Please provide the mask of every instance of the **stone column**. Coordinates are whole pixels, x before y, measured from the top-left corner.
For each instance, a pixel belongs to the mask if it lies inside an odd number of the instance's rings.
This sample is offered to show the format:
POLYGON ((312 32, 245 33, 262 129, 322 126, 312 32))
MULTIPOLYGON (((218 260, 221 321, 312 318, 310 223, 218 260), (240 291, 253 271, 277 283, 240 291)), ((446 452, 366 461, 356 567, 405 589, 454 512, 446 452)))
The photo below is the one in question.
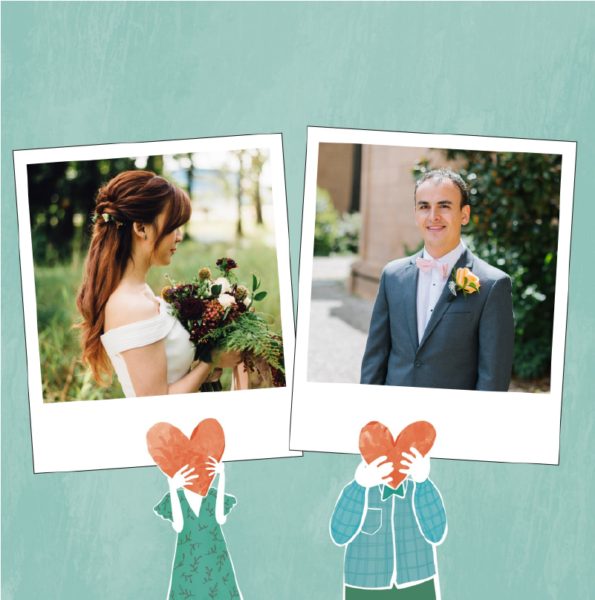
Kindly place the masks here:
POLYGON ((336 209, 342 214, 350 211, 352 193, 354 154, 354 144, 330 143, 319 143, 319 151, 317 181, 318 187, 327 190, 336 209))
POLYGON ((361 208, 362 218, 359 250, 360 260, 352 265, 350 281, 350 292, 371 299, 376 298, 381 272, 385 265, 392 260, 406 256, 405 245, 410 250, 416 249, 423 240, 414 220, 414 205, 413 194, 415 185, 412 170, 417 160, 422 156, 429 157, 430 153, 427 148, 396 147, 392 146, 364 145, 362 151, 361 208))

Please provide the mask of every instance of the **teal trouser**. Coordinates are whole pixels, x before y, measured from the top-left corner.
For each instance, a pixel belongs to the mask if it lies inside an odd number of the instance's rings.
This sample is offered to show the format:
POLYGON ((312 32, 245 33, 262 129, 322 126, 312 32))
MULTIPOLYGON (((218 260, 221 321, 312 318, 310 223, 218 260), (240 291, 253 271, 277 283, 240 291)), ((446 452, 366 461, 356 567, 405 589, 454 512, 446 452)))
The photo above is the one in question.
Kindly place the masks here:
POLYGON ((434 578, 420 584, 405 588, 398 589, 394 586, 390 589, 364 589, 345 586, 345 600, 436 600, 434 578))

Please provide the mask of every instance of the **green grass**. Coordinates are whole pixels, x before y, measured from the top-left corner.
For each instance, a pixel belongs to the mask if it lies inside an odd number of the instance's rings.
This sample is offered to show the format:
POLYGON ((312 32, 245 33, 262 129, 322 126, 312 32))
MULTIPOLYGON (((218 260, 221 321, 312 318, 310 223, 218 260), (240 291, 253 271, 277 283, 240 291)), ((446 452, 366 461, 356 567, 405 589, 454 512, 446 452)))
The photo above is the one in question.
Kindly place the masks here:
MULTIPOLYGON (((72 264, 49 267, 35 267, 35 276, 40 356, 44 402, 53 402, 123 398, 124 394, 115 374, 112 386, 106 388, 98 385, 80 362, 80 332, 71 326, 81 319, 75 305, 76 295, 82 280, 83 261, 79 259, 72 264)), ((280 305, 276 250, 257 241, 244 239, 237 243, 219 243, 208 245, 189 240, 181 243, 171 265, 159 268, 152 267, 147 280, 156 295, 160 295, 162 288, 169 284, 166 273, 177 281, 185 282, 196 276, 199 268, 209 267, 215 278, 219 275, 214 264, 216 260, 224 256, 232 258, 239 264, 236 274, 240 283, 252 289, 252 272, 262 281, 260 289, 269 292, 264 300, 255 304, 255 308, 261 313, 269 314, 272 331, 281 332, 280 305)), ((222 379, 223 389, 230 389, 231 373, 227 368, 222 379)))

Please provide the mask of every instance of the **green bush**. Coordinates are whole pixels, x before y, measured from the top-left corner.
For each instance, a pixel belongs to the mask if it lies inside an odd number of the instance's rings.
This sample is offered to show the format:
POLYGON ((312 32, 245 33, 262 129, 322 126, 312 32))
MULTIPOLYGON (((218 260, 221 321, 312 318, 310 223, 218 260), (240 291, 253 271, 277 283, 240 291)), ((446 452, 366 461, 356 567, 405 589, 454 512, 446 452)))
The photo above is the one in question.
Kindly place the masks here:
MULTIPOLYGON (((507 273, 512 278, 516 334, 513 371, 519 377, 536 378, 550 373, 551 359, 559 221, 561 156, 531 153, 456 151, 445 151, 446 159, 463 159, 465 167, 458 171, 467 184, 470 192, 471 220, 463 232, 472 251, 478 256, 507 273)), ((427 164, 416 166, 418 178, 427 164)))
POLYGON ((359 246, 359 235, 361 227, 361 216, 359 212, 340 214, 335 208, 328 192, 317 187, 316 216, 314 250, 314 256, 327 256, 335 254, 357 253, 359 246))

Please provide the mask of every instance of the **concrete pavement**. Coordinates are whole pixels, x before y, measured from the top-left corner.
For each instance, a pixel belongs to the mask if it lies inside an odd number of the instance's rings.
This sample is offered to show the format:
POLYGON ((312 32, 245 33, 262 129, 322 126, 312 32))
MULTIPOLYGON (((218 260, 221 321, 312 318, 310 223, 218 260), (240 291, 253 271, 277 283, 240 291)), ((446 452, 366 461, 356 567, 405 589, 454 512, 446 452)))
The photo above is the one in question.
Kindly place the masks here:
POLYGON ((373 302, 349 294, 347 287, 350 265, 356 259, 349 257, 314 258, 308 357, 308 381, 330 383, 359 383, 361 365, 373 306, 373 302))

